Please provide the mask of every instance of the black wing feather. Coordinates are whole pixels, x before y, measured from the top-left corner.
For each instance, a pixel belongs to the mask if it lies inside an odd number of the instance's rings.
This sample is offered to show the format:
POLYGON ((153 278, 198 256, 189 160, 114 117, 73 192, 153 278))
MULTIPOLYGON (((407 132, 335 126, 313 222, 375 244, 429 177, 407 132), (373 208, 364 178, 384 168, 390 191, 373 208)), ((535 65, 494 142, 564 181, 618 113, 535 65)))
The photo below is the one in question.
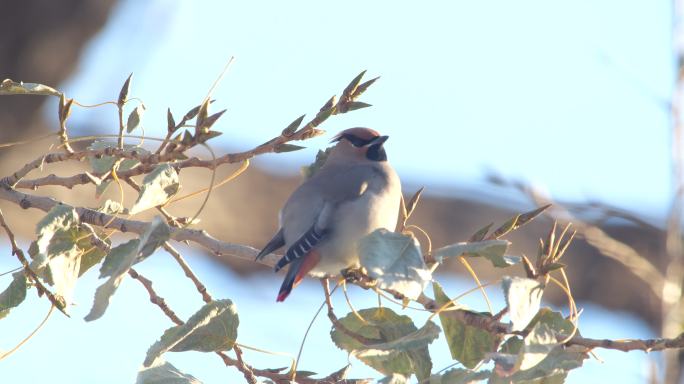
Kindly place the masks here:
POLYGON ((256 261, 260 259, 264 256, 271 253, 285 245, 285 240, 284 235, 282 227, 263 249, 259 253, 256 257, 256 261))
POLYGON ((278 262, 275 267, 275 271, 277 272, 292 261, 299 259, 305 255, 319 243, 324 236, 325 232, 321 232, 316 229, 316 225, 314 225, 291 246, 283 257, 278 262))

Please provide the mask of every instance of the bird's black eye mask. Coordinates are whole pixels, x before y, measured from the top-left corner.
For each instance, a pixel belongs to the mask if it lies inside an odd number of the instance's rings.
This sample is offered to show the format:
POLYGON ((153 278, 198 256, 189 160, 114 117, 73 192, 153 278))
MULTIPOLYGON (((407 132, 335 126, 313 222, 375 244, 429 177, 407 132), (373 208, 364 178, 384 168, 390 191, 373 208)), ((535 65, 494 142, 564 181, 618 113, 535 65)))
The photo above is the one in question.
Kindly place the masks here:
POLYGON ((359 137, 349 133, 347 133, 342 135, 335 140, 333 141, 339 141, 343 139, 345 139, 350 142, 353 146, 358 147, 358 148, 366 146, 376 139, 376 137, 375 137, 368 139, 363 139, 359 137))

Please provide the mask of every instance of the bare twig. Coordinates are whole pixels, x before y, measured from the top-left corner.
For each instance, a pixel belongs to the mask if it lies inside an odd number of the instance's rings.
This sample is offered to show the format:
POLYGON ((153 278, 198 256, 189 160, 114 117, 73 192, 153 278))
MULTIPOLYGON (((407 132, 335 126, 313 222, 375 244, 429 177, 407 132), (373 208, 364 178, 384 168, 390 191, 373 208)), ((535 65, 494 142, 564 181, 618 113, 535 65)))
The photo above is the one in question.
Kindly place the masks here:
POLYGON ((236 345, 234 345, 233 349, 236 355, 236 362, 237 360, 236 368, 242 372, 246 380, 250 384, 257 384, 258 381, 252 370, 248 365, 244 363, 242 356, 242 352, 240 348, 236 345))
POLYGON ((180 253, 174 248, 173 248, 169 242, 164 242, 163 248, 175 259, 182 269, 187 277, 193 282, 197 290, 202 296, 205 303, 208 303, 212 301, 212 297, 208 292, 206 287, 199 279, 194 273, 190 267, 180 253))
POLYGON ((58 309, 68 317, 70 316, 65 311, 66 303, 63 298, 54 294, 44 286, 36 274, 30 267, 29 263, 22 250, 17 244, 13 233, 7 224, 1 210, 0 213, 0 226, 2 226, 7 234, 12 248, 12 253, 18 258, 22 265, 25 273, 35 286, 39 296, 45 295, 54 307, 58 309))
POLYGON ((140 282, 144 287, 148 293, 150 301, 151 302, 159 307, 168 318, 177 325, 182 325, 184 322, 177 316, 173 310, 169 308, 164 299, 156 293, 156 292, 152 287, 152 282, 148 279, 141 275, 134 269, 130 268, 127 273, 134 279, 140 282))

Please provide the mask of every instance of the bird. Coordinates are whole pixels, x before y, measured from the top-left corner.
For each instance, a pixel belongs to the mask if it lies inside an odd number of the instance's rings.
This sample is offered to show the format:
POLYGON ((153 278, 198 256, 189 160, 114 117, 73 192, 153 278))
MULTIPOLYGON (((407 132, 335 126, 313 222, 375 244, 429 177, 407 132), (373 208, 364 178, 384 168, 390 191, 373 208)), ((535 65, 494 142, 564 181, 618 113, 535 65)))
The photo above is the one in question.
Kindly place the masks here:
POLYGON ((283 247, 287 250, 274 267, 276 272, 289 265, 276 300, 280 303, 287 298, 294 287, 308 274, 321 278, 339 275, 343 269, 359 267, 359 258, 356 247, 359 240, 379 228, 394 230, 398 219, 401 197, 401 187, 398 175, 388 162, 384 145, 388 138, 369 128, 358 127, 347 129, 336 135, 331 141, 334 145, 323 165, 293 192, 280 211, 280 228, 273 237, 258 253, 257 260, 283 247))

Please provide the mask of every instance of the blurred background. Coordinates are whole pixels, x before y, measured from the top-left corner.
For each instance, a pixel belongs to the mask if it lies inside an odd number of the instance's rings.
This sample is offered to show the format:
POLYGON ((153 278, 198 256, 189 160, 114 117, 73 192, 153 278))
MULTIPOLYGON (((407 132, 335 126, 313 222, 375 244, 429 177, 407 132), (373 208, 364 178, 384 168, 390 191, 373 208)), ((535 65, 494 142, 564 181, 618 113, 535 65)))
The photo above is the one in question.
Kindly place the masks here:
MULTIPOLYGON (((400 174, 406 197, 422 186, 427 188, 412 220, 429 233, 436 247, 464 240, 480 228, 549 201, 557 204, 546 215, 511 235, 512 254, 535 254, 539 237, 545 236, 553 219, 573 222, 579 233, 565 260, 574 295, 583 311, 580 324, 583 336, 598 338, 645 338, 679 334, 680 324, 681 203, 680 137, 678 123, 678 17, 671 1, 519 1, 349 2, 330 4, 313 1, 283 2, 84 0, 27 0, 0 4, 0 78, 51 85, 85 105, 115 100, 126 77, 134 72, 131 94, 145 102, 144 131, 147 136, 164 137, 167 107, 178 117, 201 102, 231 56, 235 61, 213 93, 213 110, 229 109, 214 128, 224 133, 213 142, 217 154, 247 150, 273 137, 303 112, 311 118, 331 95, 338 94, 361 69, 381 78, 361 99, 374 107, 331 118, 323 127, 329 134, 306 142, 304 151, 260 157, 235 181, 215 191, 198 225, 221 240, 261 247, 277 229, 277 211, 301 179, 299 167, 309 164, 337 131, 354 126, 369 126, 389 136, 388 157, 400 174), (663 297, 662 282, 648 277, 668 277, 678 294, 663 297)), ((132 383, 146 350, 171 323, 151 304, 141 286, 125 280, 103 319, 92 323, 83 322, 98 283, 96 273, 89 273, 78 285, 72 319, 57 314, 20 351, 0 363, 0 373, 11 382, 132 383)), ((238 342, 296 356, 300 341, 323 296, 318 281, 307 281, 282 305, 274 302, 281 278, 267 269, 229 258, 218 259, 197 249, 184 248, 190 263, 216 298, 232 298, 242 318, 238 342)), ((569 374, 569 383, 615 382, 642 383, 664 378, 664 358, 658 353, 597 351, 599 356, 569 374)), ((57 129, 57 101, 31 95, 0 98, 0 143, 39 137, 57 129)), ((160 253, 137 268, 154 282, 158 292, 183 319, 202 306, 199 297, 168 255, 160 253)), ((318 318, 307 341, 300 367, 326 375, 347 364, 347 356, 329 341, 329 320, 318 318)), ((48 310, 48 303, 29 294, 28 301, 0 323, 0 349, 8 349, 32 330, 48 310)), ((168 361, 207 383, 240 382, 242 376, 213 356, 188 353, 168 355, 168 361)), ((74 108, 70 122, 71 136, 117 133, 116 107, 74 108)), ((1 150, 0 174, 7 175, 50 147, 52 140, 34 140, 30 144, 1 150)), ((28 246, 40 213, 0 202, 0 206, 28 246)), ((440 278, 453 296, 475 286, 460 263, 442 266, 440 278)), ((74 203, 98 206, 91 187, 53 188, 35 191, 74 203)), ((189 192, 207 185, 209 172, 188 169, 180 174, 184 192, 189 192)), ((260 368, 287 366, 289 359, 247 351, 245 360, 260 368)), ((453 363, 442 339, 431 346, 435 372, 453 363)), ((566 312, 564 293, 551 287, 544 295, 545 303, 566 312)), ((367 291, 350 290, 356 308, 372 306, 378 298, 367 291)), ((202 202, 198 198, 170 208, 176 215, 192 215, 202 202)), ((476 261, 473 265, 483 281, 492 281, 502 272, 476 261)), ((44 174, 65 174, 87 168, 85 163, 40 170, 44 174)), ((352 377, 379 377, 376 373, 352 359, 352 377)), ((19 265, 6 248, 0 264, 4 272, 19 265)), ((482 297, 472 293, 465 302, 477 310, 486 310, 482 297)), ((487 291, 498 306, 504 305, 497 287, 487 291)), ((235 171, 228 165, 219 171, 219 178, 235 171)), ((348 309, 342 300, 338 305, 338 316, 348 309)), ((118 199, 118 192, 111 188, 106 197, 118 199)), ((127 190, 126 201, 132 204, 135 194, 127 190)), ((3 289, 12 275, 0 276, 3 289)), ((420 321, 425 315, 406 312, 420 321)), ((513 267, 502 273, 521 274, 513 267)))

